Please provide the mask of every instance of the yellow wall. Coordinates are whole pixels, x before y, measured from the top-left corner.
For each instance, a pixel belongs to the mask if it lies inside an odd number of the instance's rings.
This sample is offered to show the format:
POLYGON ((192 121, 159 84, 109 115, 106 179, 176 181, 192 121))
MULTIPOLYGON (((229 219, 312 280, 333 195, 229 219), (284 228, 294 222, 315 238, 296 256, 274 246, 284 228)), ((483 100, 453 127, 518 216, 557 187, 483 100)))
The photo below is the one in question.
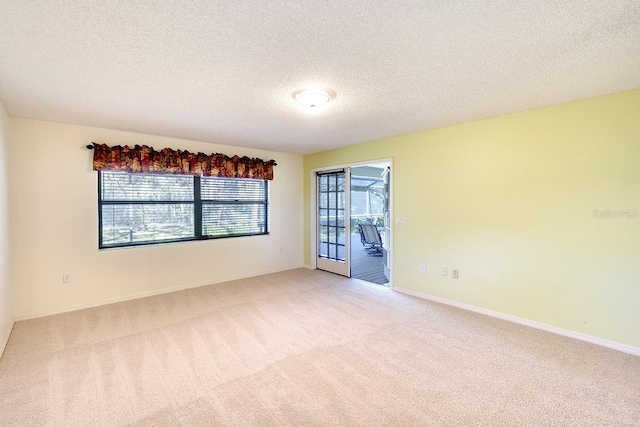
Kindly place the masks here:
POLYGON ((633 346, 640 347, 640 218, 595 219, 593 209, 640 209, 640 90, 626 92, 397 137, 305 156, 304 161, 304 232, 305 264, 310 264, 310 170, 319 167, 391 157, 394 163, 394 217, 406 217, 406 227, 395 226, 394 286, 449 299, 633 346), (460 269, 460 280, 442 276, 443 267, 460 269), (427 263, 427 273, 419 273, 420 263, 427 263))
POLYGON ((177 288, 224 281, 302 266, 302 156, 147 135, 97 128, 15 118, 10 118, 11 230, 12 280, 15 292, 15 317, 24 317, 47 314, 76 307, 129 298, 137 295, 161 292, 177 288), (270 182, 270 235, 190 242, 98 251, 97 173, 91 167, 92 152, 84 146, 93 141, 116 145, 148 144, 158 149, 165 147, 205 152, 219 152, 278 160, 274 180, 270 182), (62 284, 62 273, 70 273, 72 281, 68 284, 62 284))
POLYGON ((9 261, 10 257, 9 248, 10 243, 9 230, 9 213, 8 176, 7 168, 8 164, 7 157, 9 135, 9 118, 2 104, 0 102, 0 355, 1 355, 5 341, 8 337, 13 320, 14 312, 13 290, 9 278, 9 261))

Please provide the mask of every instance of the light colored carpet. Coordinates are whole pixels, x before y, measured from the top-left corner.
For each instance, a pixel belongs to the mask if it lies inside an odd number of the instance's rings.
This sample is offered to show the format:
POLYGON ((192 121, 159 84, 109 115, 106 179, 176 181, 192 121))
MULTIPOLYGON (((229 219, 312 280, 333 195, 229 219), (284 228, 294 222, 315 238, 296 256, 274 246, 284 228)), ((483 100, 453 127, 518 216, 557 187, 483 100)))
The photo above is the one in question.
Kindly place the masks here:
POLYGON ((0 364, 0 426, 183 426, 246 425, 250 426, 379 425, 451 426, 640 426, 640 358, 499 320, 395 293, 387 288, 351 280, 327 273, 300 269, 17 323, 0 364))

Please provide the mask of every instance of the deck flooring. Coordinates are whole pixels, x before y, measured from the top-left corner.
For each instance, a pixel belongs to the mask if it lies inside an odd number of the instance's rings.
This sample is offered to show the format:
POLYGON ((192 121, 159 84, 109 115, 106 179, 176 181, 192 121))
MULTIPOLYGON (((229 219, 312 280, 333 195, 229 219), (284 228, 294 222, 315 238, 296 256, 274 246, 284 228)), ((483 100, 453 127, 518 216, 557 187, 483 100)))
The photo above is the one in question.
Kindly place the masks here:
POLYGON ((367 256, 367 252, 365 251, 358 234, 351 236, 351 277, 377 284, 386 285, 388 286, 388 281, 384 274, 383 264, 383 260, 382 256, 367 256))

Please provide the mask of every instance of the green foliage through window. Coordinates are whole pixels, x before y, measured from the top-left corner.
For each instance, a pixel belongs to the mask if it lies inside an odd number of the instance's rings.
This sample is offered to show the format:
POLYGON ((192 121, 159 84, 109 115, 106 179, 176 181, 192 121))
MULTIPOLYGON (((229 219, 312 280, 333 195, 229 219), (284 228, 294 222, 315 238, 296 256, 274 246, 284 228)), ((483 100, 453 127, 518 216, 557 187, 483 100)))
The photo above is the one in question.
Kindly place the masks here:
POLYGON ((159 175, 112 172, 99 172, 99 248, 106 248, 229 237, 268 234, 268 184, 266 180, 222 178, 176 175, 159 175))

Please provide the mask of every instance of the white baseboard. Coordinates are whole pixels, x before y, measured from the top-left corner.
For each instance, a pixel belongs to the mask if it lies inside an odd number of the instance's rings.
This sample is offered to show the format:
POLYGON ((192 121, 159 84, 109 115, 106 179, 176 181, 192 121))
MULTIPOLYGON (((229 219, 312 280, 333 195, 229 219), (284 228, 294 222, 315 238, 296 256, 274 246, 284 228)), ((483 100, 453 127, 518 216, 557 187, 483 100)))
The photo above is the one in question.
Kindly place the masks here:
POLYGON ((448 305, 500 319, 564 336, 580 340, 640 357, 640 348, 596 337, 582 333, 564 329, 543 323, 522 318, 515 316, 447 299, 426 294, 421 292, 395 287, 393 290, 397 292, 424 299, 448 305))
POLYGON ((19 316, 15 316, 15 322, 20 321, 29 320, 86 309, 142 298, 170 293, 182 290, 189 289, 248 278, 291 270, 291 268, 287 268, 268 271, 211 281, 201 282, 184 285, 153 291, 139 293, 123 297, 109 299, 94 303, 79 305, 57 310, 19 316))
POLYGON ((3 354, 7 344, 13 328, 15 324, 15 318, 12 318, 12 320, 8 329, 5 335, 0 342, 0 358, 1 358, 3 354))
POLYGON ((312 268, 310 264, 304 264, 303 267, 307 269, 310 269, 311 271, 312 268))

